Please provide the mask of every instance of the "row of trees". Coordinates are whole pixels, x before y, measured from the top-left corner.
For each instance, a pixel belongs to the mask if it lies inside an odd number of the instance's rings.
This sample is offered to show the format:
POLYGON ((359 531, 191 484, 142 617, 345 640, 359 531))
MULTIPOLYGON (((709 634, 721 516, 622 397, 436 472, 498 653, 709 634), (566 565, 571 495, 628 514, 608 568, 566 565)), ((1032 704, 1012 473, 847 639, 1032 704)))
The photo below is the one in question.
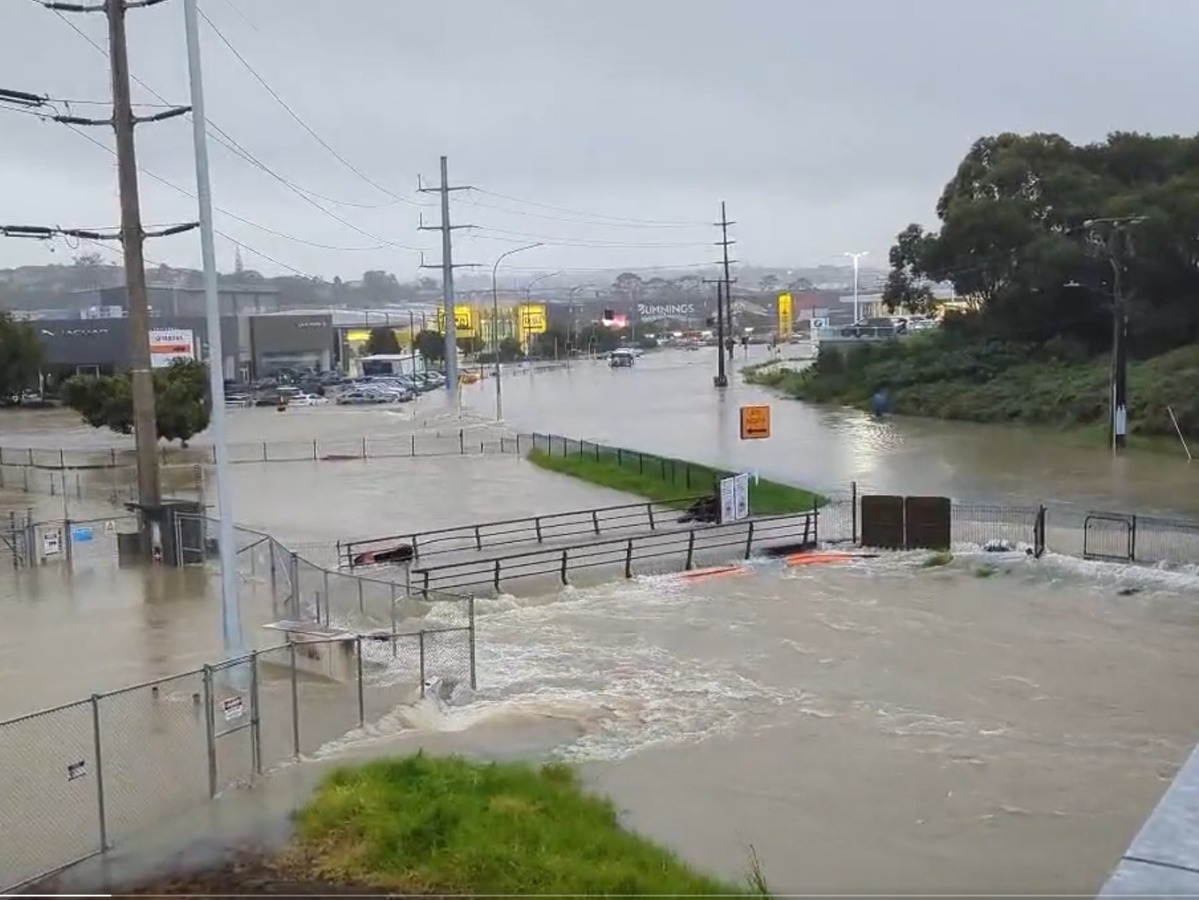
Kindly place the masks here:
POLYGON ((890 270, 884 296, 890 306, 924 311, 931 303, 931 283, 952 283, 956 293, 978 312, 972 323, 983 334, 1034 344, 1057 339, 1094 351, 1110 344, 1114 266, 1093 240, 1097 218, 1135 216, 1140 220, 1128 227, 1126 248, 1118 265, 1128 310, 1131 350, 1147 357, 1196 340, 1199 326, 1199 137, 1157 136, 1115 132, 1102 143, 1076 145, 1056 134, 1006 134, 981 138, 971 147, 936 204, 940 227, 930 231, 914 223, 900 232, 890 252, 890 270))

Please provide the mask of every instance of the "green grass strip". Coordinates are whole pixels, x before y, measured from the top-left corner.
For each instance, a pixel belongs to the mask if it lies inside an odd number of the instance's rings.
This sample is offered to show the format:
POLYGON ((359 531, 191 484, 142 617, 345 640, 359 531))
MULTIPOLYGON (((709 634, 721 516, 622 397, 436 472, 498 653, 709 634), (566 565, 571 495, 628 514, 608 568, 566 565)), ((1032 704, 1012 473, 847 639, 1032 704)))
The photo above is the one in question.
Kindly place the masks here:
MULTIPOLYGON (((672 501, 716 492, 718 481, 730 473, 697 463, 615 448, 598 448, 585 444, 583 453, 578 453, 576 444, 564 453, 533 449, 526 455, 530 462, 544 469, 567 475, 601 486, 681 507, 688 505, 672 501)), ((827 502, 827 498, 808 490, 763 479, 750 480, 750 509, 754 515, 777 515, 808 511, 827 502)))
POLYGON ((454 757, 434 757, 421 754, 331 772, 306 807, 297 814, 296 850, 313 876, 344 883, 369 885, 406 893, 516 895, 667 895, 762 894, 766 886, 752 852, 746 885, 730 885, 696 872, 672 853, 621 827, 611 802, 583 791, 573 770, 557 764, 538 768, 522 763, 477 763, 454 757))

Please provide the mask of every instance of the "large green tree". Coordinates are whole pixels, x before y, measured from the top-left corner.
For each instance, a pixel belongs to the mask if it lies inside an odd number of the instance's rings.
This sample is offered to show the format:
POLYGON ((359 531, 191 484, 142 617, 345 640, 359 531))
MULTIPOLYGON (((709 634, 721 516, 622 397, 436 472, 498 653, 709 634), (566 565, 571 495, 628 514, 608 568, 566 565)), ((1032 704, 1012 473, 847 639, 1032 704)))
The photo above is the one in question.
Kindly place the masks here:
POLYGON ((976 307, 982 332, 1018 341, 1041 342, 1057 338, 1098 350, 1110 342, 1113 264, 1091 239, 1097 219, 1132 215, 1142 220, 1130 227, 1118 267, 1129 314, 1133 350, 1147 356, 1199 338, 1199 180, 1199 138, 1116 133, 1100 144, 1075 145, 1057 134, 1002 134, 976 140, 945 187, 936 206, 940 227, 932 232, 914 224, 901 231, 890 255, 891 268, 883 296, 889 305, 925 310, 930 304, 930 284, 951 282, 957 295, 976 307))
POLYGON ((414 342, 415 348, 426 362, 439 362, 444 360, 446 355, 446 343, 444 335, 432 330, 422 330, 416 334, 414 342))
POLYGON ((32 326, 27 322, 15 320, 8 311, 0 311, 0 404, 18 401, 22 391, 38 384, 39 371, 45 357, 44 348, 32 326))
POLYGON ((367 353, 371 355, 393 355, 402 353, 400 344, 394 329, 390 327, 374 327, 370 331, 366 347, 367 353))
MULTIPOLYGON (((169 441, 180 441, 183 446, 196 434, 204 430, 210 421, 211 411, 207 367, 202 363, 192 360, 177 360, 168 367, 156 370, 153 377, 155 392, 157 437, 169 441)), ((107 428, 120 434, 131 434, 134 429, 132 393, 129 375, 122 373, 110 376, 74 376, 64 383, 62 393, 64 403, 82 416, 85 422, 96 428, 107 428)))

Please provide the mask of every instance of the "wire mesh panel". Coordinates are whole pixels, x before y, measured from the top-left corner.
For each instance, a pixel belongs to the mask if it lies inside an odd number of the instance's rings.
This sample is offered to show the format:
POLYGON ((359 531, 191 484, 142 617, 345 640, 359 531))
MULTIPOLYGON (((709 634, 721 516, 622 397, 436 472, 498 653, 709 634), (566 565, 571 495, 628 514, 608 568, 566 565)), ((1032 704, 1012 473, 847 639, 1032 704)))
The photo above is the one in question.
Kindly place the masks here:
POLYGON ((954 543, 967 543, 981 546, 993 541, 1002 541, 1021 547, 1033 547, 1037 540, 1036 530, 1039 518, 1039 510, 1035 507, 1009 507, 959 503, 952 506, 952 534, 954 543))
POLYGON ((1083 558, 1119 561, 1131 561, 1135 558, 1134 525, 1133 517, 1120 514, 1097 513, 1086 516, 1083 525, 1083 558))
POLYGON ((307 641, 296 644, 296 681, 301 755, 312 755, 330 742, 338 739, 359 726, 358 695, 358 674, 356 640, 307 641))
POLYGON ((272 564, 273 610, 276 615, 292 618, 298 618, 300 613, 300 604, 298 562, 293 554, 276 541, 272 541, 272 564))
POLYGON ((105 695, 100 700, 101 746, 104 765, 106 808, 110 836, 114 840, 129 836, 209 799, 208 745, 203 674, 199 671, 105 695))
POLYGON ((263 770, 267 771, 294 758, 297 752, 295 744, 296 731, 293 708, 292 677, 292 662, 293 644, 259 651, 256 661, 259 729, 259 756, 263 770))
POLYGON ((420 697, 421 669, 419 635, 399 635, 394 640, 389 636, 376 640, 364 637, 361 642, 363 658, 363 709, 365 722, 369 724, 377 722, 400 706, 415 702, 420 697))
POLYGON ((430 631, 423 632, 419 637, 423 650, 425 679, 436 678, 451 679, 468 684, 471 677, 470 632, 466 629, 454 629, 452 630, 430 631))
POLYGON ((93 705, 86 701, 0 724, 0 887, 11 887, 102 849, 98 781, 101 776, 95 755, 93 705))
POLYGON ((853 542, 857 540, 858 522, 856 493, 852 491, 830 495, 827 503, 819 507, 817 513, 817 531, 819 541, 829 543, 853 542))
POLYGON ((257 677, 255 659, 251 657, 226 662, 211 669, 209 698, 212 720, 210 731, 213 748, 210 764, 212 779, 210 787, 217 793, 231 786, 250 783, 257 769, 255 738, 257 711, 257 677))
POLYGON ((1133 558, 1139 562, 1176 564, 1199 562, 1199 523, 1145 516, 1132 516, 1132 525, 1134 536, 1133 558))

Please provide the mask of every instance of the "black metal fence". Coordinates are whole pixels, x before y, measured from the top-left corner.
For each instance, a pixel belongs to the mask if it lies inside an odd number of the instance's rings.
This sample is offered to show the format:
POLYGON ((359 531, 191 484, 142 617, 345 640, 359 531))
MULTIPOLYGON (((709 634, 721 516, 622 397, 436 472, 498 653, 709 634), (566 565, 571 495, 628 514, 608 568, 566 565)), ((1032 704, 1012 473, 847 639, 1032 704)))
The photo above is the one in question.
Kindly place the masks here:
POLYGON ((716 490, 718 480, 733 473, 705 465, 644 452, 550 434, 534 433, 527 438, 532 448, 551 456, 588 458, 600 462, 607 462, 639 473, 652 475, 655 479, 677 486, 683 492, 708 493, 716 490))
POLYGON ((1083 558, 1127 562, 1178 564, 1199 563, 1199 522, 1186 520, 1134 514, 1106 512, 1093 512, 1084 518, 1082 552, 1083 558))

